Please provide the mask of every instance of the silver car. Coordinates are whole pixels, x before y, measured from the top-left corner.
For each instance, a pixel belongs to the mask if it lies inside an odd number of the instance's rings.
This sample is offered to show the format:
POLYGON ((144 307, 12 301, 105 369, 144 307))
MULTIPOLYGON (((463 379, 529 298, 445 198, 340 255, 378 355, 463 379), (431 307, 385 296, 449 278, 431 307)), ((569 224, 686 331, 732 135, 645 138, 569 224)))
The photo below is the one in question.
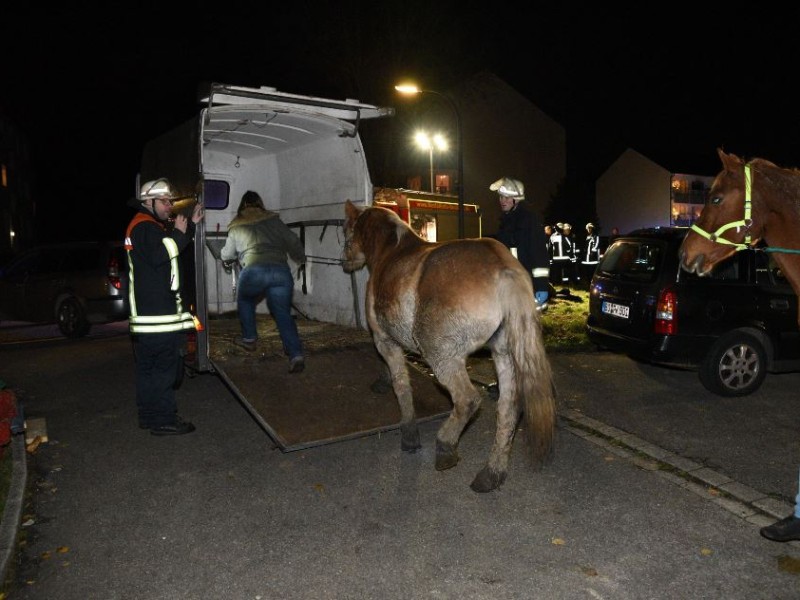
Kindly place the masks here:
POLYGON ((7 320, 40 323, 56 323, 64 336, 74 338, 85 336, 89 332, 91 325, 126 320, 128 316, 128 295, 127 256, 121 242, 77 242, 40 246, 21 252, 0 269, 0 320, 7 320))

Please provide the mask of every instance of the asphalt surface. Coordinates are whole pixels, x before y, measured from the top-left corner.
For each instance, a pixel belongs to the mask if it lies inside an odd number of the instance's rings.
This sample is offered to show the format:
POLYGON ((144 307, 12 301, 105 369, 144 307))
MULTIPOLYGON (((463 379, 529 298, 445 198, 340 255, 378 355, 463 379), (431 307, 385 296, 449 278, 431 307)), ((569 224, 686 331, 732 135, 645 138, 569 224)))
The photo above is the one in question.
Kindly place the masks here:
MULTIPOLYGON (((552 355, 561 414, 553 461, 538 472, 528 468, 523 435, 515 440, 508 479, 498 491, 476 495, 468 485, 486 459, 494 431, 494 404, 489 399, 461 440, 459 466, 440 473, 434 469, 434 440, 439 421, 421 425, 423 450, 403 455, 397 432, 283 454, 218 378, 210 374, 187 379, 178 393, 181 415, 197 424, 197 432, 182 437, 154 437, 136 427, 131 350, 126 335, 81 340, 14 344, 0 349, 0 376, 22 396, 27 417, 45 417, 49 440, 28 457, 29 499, 22 514, 24 545, 12 565, 16 582, 10 597, 22 599, 364 599, 425 598, 448 599, 588 598, 592 599, 693 598, 800 598, 800 543, 779 544, 760 538, 757 528, 789 513, 797 485, 800 375, 769 376, 761 391, 748 399, 721 399, 704 393, 693 373, 660 369, 607 353, 552 355)), ((476 380, 486 376, 476 367, 476 380)))

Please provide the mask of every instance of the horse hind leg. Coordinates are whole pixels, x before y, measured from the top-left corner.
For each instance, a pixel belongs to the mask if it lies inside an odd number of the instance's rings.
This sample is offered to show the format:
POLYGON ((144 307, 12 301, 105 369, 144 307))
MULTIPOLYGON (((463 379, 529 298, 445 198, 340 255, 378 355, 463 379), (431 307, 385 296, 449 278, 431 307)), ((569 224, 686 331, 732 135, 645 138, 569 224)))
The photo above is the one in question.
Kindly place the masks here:
POLYGON ((438 364, 428 361, 439 382, 449 391, 453 404, 453 408, 450 414, 437 433, 435 466, 436 470, 445 470, 456 466, 459 460, 457 448, 461 434, 470 420, 477 411, 481 402, 480 394, 470 380, 466 367, 466 358, 438 364))
POLYGON ((486 465, 478 472, 470 486, 473 491, 480 493, 490 492, 500 487, 506 479, 510 452, 517 424, 519 420, 520 410, 517 400, 517 384, 514 378, 510 357, 493 352, 493 358, 498 377, 499 396, 497 402, 496 429, 494 442, 486 465))
POLYGON ((380 340, 376 339, 375 344, 378 351, 386 363, 390 380, 398 402, 401 415, 400 427, 401 433, 401 450, 405 452, 414 452, 421 447, 419 431, 416 421, 411 384, 404 352, 400 346, 389 340, 380 340))

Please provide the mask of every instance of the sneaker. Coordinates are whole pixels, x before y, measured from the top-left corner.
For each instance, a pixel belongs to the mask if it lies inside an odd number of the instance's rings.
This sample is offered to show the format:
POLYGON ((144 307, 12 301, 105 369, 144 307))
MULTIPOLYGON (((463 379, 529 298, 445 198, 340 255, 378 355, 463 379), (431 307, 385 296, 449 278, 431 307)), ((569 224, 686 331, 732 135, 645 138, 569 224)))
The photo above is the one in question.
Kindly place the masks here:
POLYGON ((241 336, 236 336, 233 341, 234 344, 238 346, 243 348, 248 351, 255 351, 257 347, 255 340, 246 340, 241 336))
POLYGON ((303 371, 305 366, 304 359, 302 356, 298 356, 291 359, 289 365, 289 373, 299 373, 303 371))
POLYGON ((196 428, 192 423, 185 421, 178 416, 176 416, 174 424, 158 426, 151 429, 150 434, 157 436, 181 435, 193 432, 196 428))
POLYGON ((792 514, 776 522, 769 526, 764 527, 760 529, 760 534, 764 537, 772 541, 783 542, 795 540, 800 540, 800 518, 796 517, 792 514))

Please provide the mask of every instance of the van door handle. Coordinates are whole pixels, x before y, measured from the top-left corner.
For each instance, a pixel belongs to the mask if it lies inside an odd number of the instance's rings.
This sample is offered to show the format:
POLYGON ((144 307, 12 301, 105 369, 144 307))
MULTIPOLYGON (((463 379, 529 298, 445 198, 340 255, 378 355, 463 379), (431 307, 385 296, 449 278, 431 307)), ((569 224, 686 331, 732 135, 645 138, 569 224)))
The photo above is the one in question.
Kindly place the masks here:
POLYGON ((770 299, 770 308, 778 310, 784 310, 784 311, 789 309, 789 304, 788 300, 784 299, 770 299))

